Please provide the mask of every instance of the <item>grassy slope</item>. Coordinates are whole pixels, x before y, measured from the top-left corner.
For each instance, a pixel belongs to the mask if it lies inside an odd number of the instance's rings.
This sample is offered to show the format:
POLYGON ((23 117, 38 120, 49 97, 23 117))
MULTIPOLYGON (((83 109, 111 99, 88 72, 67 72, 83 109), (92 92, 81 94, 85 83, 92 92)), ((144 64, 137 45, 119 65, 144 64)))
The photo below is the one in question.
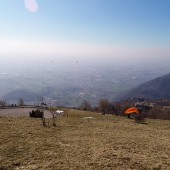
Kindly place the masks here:
POLYGON ((0 117, 0 170, 13 169, 21 169, 25 170, 38 169, 44 169, 48 170, 55 169, 94 169, 98 170, 103 169, 168 169, 170 166, 169 154, 170 146, 170 126, 169 121, 151 120, 147 120, 146 124, 137 124, 132 120, 125 118, 113 116, 104 116, 92 113, 71 110, 68 117, 59 118, 57 127, 43 127, 40 119, 33 119, 26 117, 19 118, 13 117, 0 117), (85 116, 93 116, 97 119, 81 119, 85 116))

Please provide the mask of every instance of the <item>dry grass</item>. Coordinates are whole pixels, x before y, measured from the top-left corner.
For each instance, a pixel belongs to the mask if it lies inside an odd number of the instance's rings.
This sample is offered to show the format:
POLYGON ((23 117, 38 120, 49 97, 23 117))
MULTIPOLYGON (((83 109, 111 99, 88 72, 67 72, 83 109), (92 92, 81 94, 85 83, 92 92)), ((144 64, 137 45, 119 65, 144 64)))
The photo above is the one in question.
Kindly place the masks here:
POLYGON ((137 124, 132 120, 125 118, 113 116, 104 116, 88 112, 69 110, 69 117, 63 117, 59 119, 57 127, 43 127, 42 124, 41 119, 37 119, 25 117, 0 117, 0 170, 6 170, 10 169, 21 170, 38 170, 43 169, 47 170, 78 169, 110 170, 115 169, 134 169, 138 170, 149 169, 168 169, 170 166, 170 125, 169 121, 155 120, 146 119, 146 124, 137 124), (95 119, 82 119, 86 116, 95 117, 95 119))

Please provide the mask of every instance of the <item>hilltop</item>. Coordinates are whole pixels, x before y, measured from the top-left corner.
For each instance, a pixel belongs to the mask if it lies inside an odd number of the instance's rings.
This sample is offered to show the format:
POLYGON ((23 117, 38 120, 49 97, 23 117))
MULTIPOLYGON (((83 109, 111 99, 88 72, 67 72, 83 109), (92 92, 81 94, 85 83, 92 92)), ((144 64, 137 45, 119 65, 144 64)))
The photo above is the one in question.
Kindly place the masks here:
POLYGON ((26 117, 0 117, 0 132, 1 136, 0 141, 1 146, 0 149, 0 169, 25 169, 29 170, 34 169, 94 169, 136 169, 140 170, 147 169, 167 169, 169 166, 168 162, 170 146, 169 147, 170 140, 168 137, 170 130, 169 121, 147 119, 145 124, 138 124, 134 122, 134 120, 116 116, 106 115, 104 116, 98 113, 86 112, 74 110, 68 110, 68 117, 62 117, 58 119, 56 127, 43 127, 42 124, 41 119, 37 119, 26 117), (94 117, 88 120, 87 117, 94 117))

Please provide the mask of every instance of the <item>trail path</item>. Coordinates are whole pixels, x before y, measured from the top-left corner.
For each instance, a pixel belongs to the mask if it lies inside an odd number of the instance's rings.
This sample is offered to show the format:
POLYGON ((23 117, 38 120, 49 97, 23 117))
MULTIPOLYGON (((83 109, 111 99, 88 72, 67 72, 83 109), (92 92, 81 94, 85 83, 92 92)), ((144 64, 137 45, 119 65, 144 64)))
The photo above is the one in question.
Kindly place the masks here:
MULTIPOLYGON (((17 117, 21 117, 25 116, 29 117, 29 112, 33 111, 31 110, 36 110, 36 108, 11 108, 9 109, 0 109, 0 116, 6 116, 17 117)), ((45 110, 44 113, 45 118, 52 118, 52 114, 47 110, 45 110)))
POLYGON ((35 108, 12 108, 8 109, 0 109, 0 116, 7 116, 18 117, 25 116, 29 116, 29 112, 32 112, 30 111, 35 110, 35 108))

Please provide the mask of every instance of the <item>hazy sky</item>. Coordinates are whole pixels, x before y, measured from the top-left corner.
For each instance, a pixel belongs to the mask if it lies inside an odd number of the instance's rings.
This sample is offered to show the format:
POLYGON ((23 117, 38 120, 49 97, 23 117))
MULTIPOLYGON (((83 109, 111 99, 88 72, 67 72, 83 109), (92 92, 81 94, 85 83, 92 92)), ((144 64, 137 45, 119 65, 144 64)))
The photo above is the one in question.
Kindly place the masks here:
POLYGON ((144 58, 148 57, 149 59, 153 58, 158 59, 166 58, 170 57, 170 0, 0 0, 0 57, 38 57, 65 57, 70 58, 76 56, 90 58, 96 57, 103 58, 120 58, 127 59, 131 58, 136 59, 144 58))

